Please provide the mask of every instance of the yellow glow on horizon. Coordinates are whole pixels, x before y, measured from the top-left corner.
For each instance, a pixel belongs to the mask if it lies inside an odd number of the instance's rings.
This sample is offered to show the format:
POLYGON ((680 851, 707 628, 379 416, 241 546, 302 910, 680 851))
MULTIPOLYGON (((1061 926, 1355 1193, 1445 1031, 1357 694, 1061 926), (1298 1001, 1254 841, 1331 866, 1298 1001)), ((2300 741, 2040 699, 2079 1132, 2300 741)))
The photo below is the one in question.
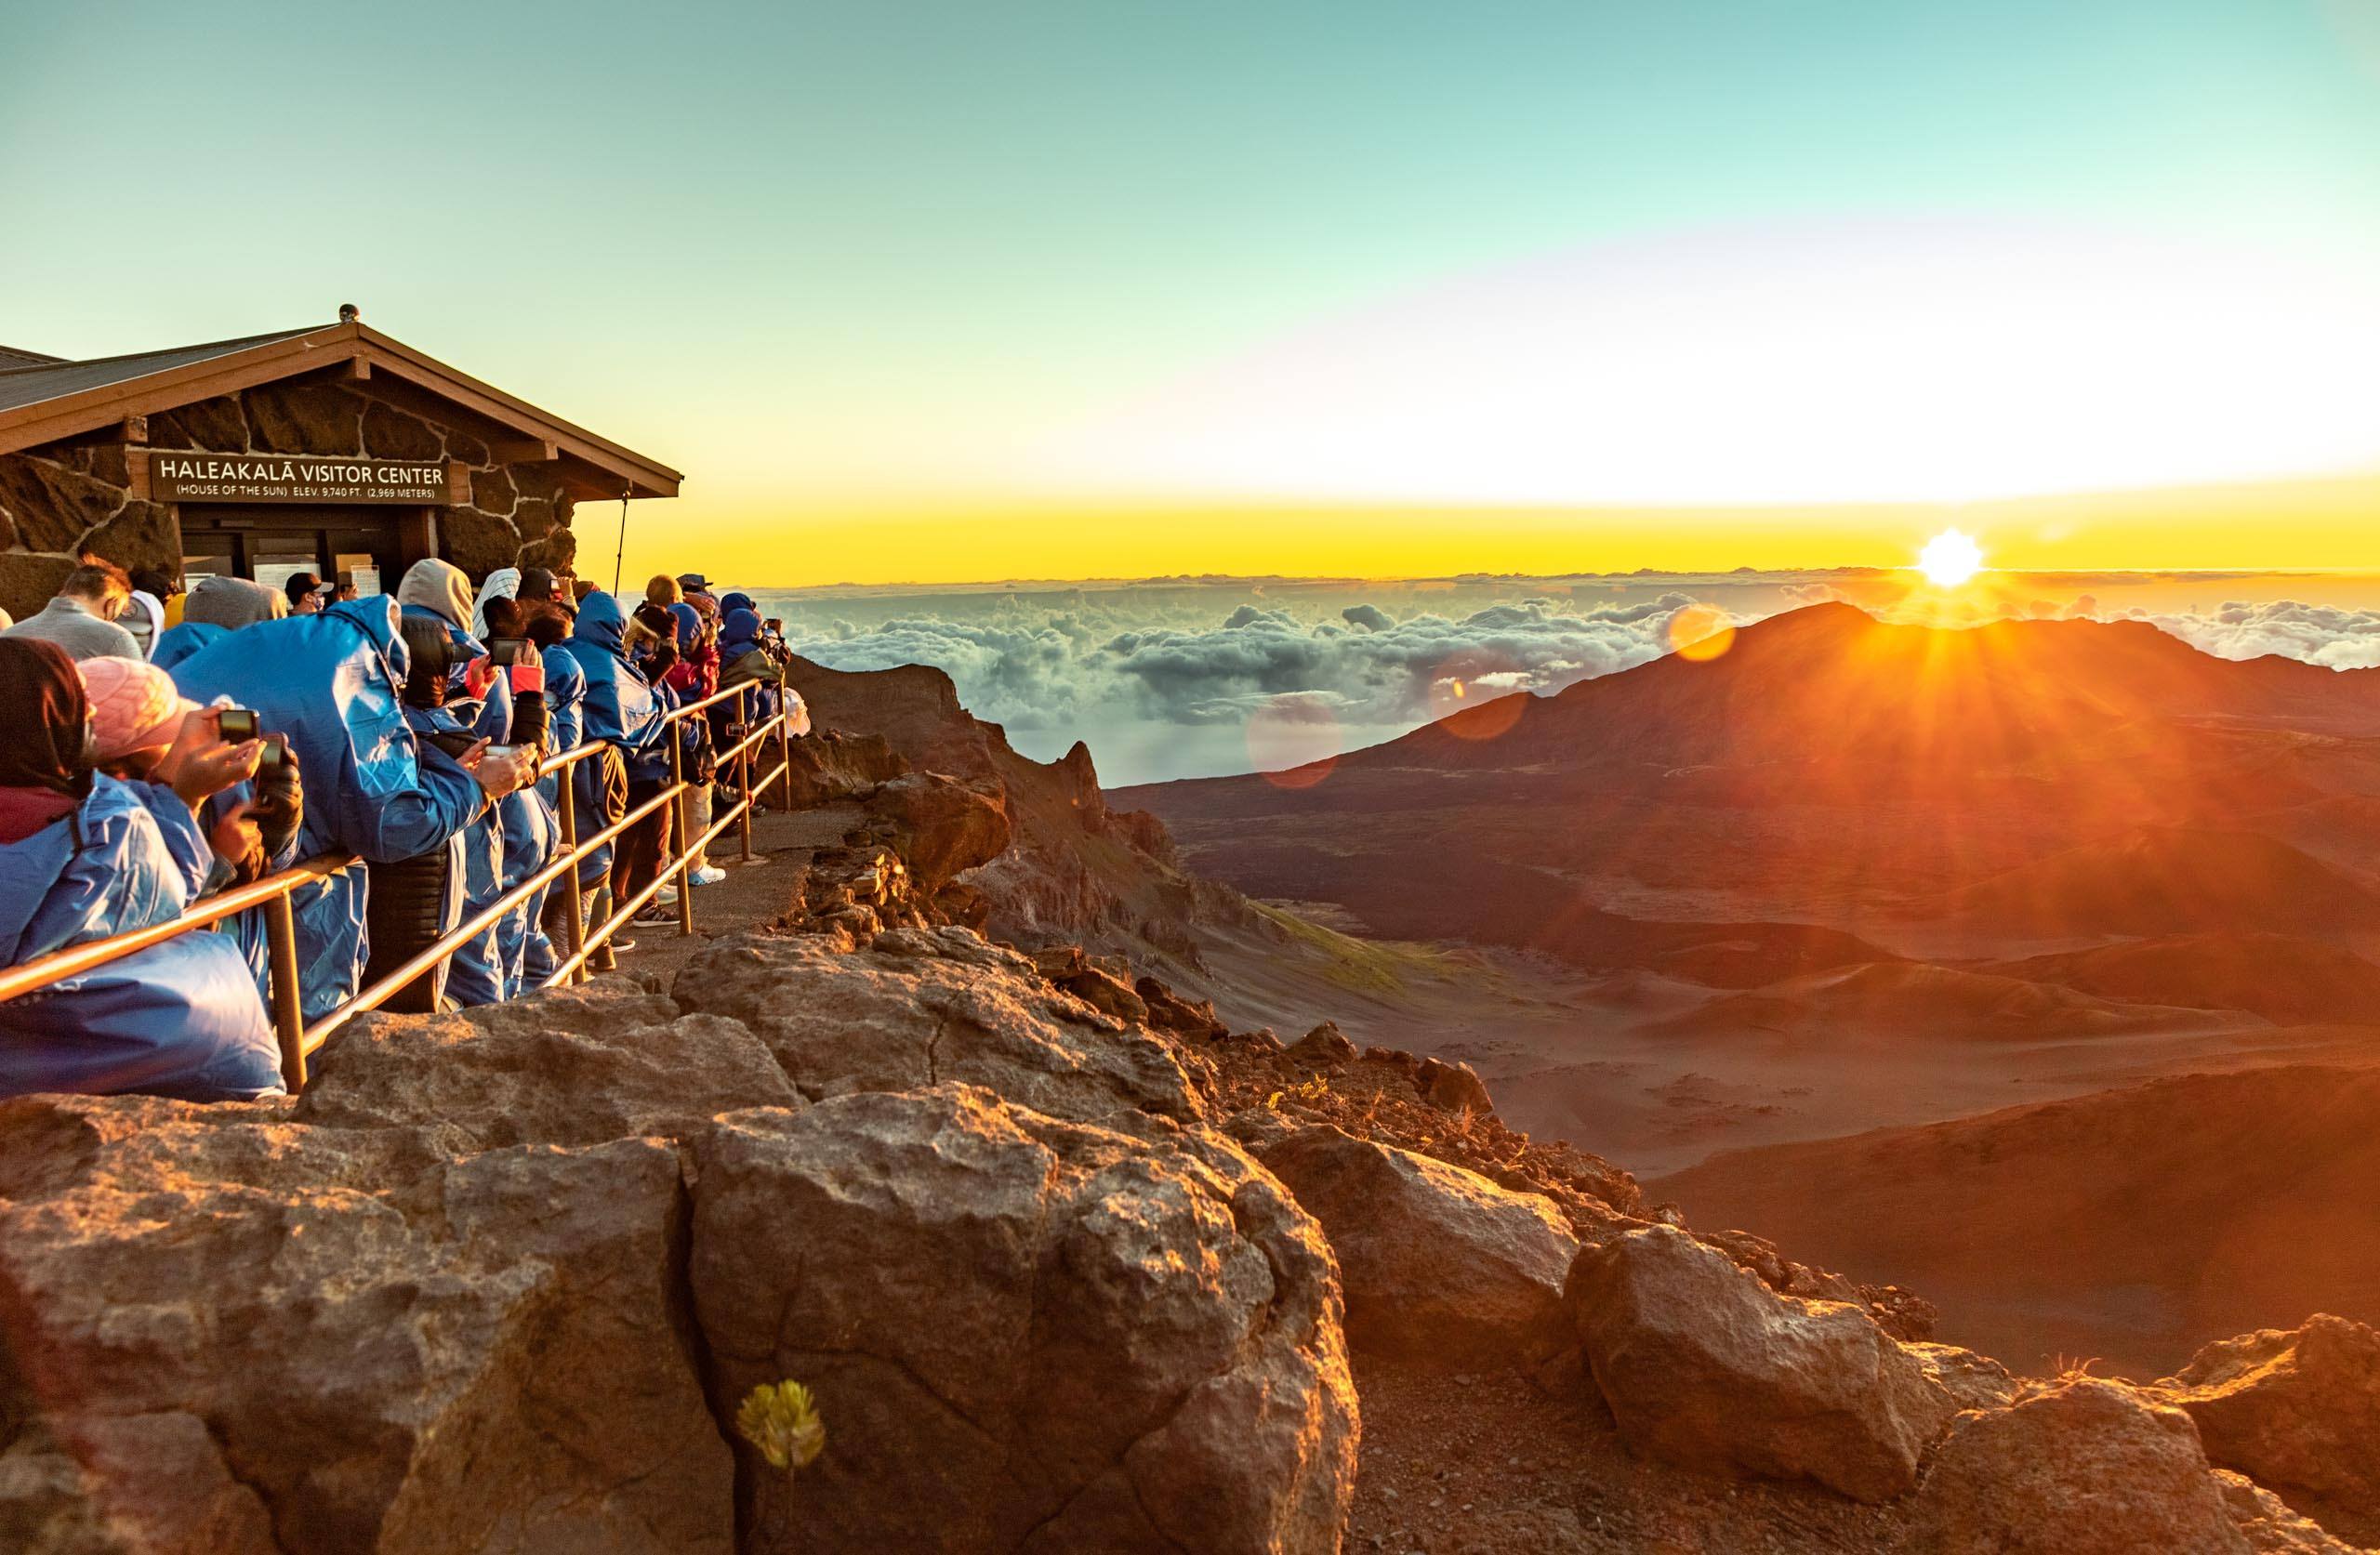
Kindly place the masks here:
POLYGON ((1977 542, 1960 529, 1953 527, 1935 535, 1921 551, 1917 563, 1918 569, 1931 583, 1942 587, 1956 587, 1971 580, 1983 567, 1983 555, 1977 542))
MULTIPOLYGON (((808 587, 837 584, 939 584, 1015 579, 1110 579, 1196 574, 1418 579, 1482 573, 1553 575, 1654 569, 1677 573, 1866 567, 1902 574, 1920 544, 1953 522, 1990 536, 1994 576, 2060 571, 2219 570, 2380 570, 2380 477, 2041 497, 2001 503, 1737 508, 1567 508, 1060 499, 795 500, 705 484, 697 471, 681 499, 633 505, 623 577, 699 569, 733 586, 808 587)), ((575 519, 580 575, 610 582, 618 505, 581 504, 575 519)))

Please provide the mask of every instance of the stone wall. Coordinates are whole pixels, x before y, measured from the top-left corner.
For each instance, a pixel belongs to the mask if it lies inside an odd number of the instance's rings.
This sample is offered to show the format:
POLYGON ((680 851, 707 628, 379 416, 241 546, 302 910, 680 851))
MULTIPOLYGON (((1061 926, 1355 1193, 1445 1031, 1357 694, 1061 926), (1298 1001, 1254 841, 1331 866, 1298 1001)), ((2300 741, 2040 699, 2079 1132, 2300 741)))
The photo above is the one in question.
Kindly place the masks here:
MULTIPOLYGON (((497 465, 486 441, 374 396, 370 384, 279 383, 199 402, 148 416, 149 447, 224 454, 300 454, 414 460, 456 459, 470 467, 472 502, 439 510, 439 551, 478 580, 496 568, 519 564, 567 566, 575 556, 575 539, 569 528, 573 503, 552 462, 497 465)), ((127 453, 116 429, 109 429, 0 456, 0 607, 20 617, 39 610, 86 550, 131 568, 179 569, 180 550, 170 507, 132 497, 127 453)))

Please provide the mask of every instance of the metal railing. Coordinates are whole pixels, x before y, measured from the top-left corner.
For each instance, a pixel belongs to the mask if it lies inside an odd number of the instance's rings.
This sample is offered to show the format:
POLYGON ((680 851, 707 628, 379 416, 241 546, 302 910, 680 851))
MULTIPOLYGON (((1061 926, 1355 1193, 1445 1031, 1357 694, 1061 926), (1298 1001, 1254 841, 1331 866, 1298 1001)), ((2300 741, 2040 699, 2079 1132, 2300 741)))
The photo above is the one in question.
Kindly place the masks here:
POLYGON ((280 1048, 284 1083, 294 1095, 305 1087, 309 1060, 333 1034, 360 1014, 376 1009, 557 881, 565 882, 567 951, 539 986, 587 981, 590 960, 675 877, 679 933, 694 932, 691 864, 731 826, 738 828, 742 862, 752 861, 751 812, 757 795, 784 779, 790 806, 791 731, 786 706, 756 724, 747 720, 747 694, 762 688, 748 682, 672 710, 662 719, 671 774, 664 788, 589 837, 579 838, 570 769, 602 752, 603 743, 589 741, 540 763, 536 779, 560 774, 555 800, 562 837, 552 859, 427 947, 311 1022, 303 1021, 291 895, 301 888, 367 864, 351 852, 325 855, 205 898, 176 919, 53 953, 0 971, 0 1002, 38 991, 186 933, 262 907, 267 947, 269 1010, 280 1048), (577 864, 586 851, 612 843, 666 805, 673 806, 673 845, 655 876, 596 925, 588 924, 577 864), (718 774, 734 769, 738 799, 692 837, 692 801, 697 784, 686 780, 681 725, 730 698, 735 699, 740 740, 713 758, 718 774), (774 736, 777 763, 756 780, 752 774, 756 748, 774 736))

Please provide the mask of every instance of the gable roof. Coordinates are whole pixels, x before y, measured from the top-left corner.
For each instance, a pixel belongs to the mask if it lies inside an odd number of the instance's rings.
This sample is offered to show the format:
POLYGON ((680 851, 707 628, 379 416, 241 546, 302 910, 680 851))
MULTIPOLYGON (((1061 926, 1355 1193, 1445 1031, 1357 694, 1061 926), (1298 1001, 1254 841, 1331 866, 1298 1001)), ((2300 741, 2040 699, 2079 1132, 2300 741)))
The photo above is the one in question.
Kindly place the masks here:
POLYGON ((20 407, 39 405, 90 390, 127 384, 171 369, 207 362, 272 341, 288 338, 308 331, 294 330, 187 347, 86 361, 53 359, 38 362, 0 366, 0 414, 20 407))
POLYGON ((0 356, 0 455, 260 385, 337 367, 361 378, 380 372, 539 449, 522 455, 558 459, 566 483, 585 496, 674 496, 682 479, 681 472, 522 402, 358 323, 341 323, 154 351, 80 362, 49 360, 14 365, 0 356))

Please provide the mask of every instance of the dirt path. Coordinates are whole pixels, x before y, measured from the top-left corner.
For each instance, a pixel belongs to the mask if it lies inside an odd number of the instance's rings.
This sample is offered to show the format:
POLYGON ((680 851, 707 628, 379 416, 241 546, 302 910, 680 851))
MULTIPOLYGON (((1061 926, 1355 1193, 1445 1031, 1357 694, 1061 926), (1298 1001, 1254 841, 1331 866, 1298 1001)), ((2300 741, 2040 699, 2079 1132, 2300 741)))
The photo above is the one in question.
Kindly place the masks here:
POLYGON ((742 862, 736 834, 732 828, 713 844, 710 861, 726 871, 726 880, 694 890, 694 933, 685 936, 674 926, 641 924, 625 930, 637 944, 618 956, 620 969, 639 978, 658 977, 665 987, 680 969, 713 939, 769 923, 784 912, 803 869, 817 850, 838 845, 847 832, 863 822, 864 813, 856 805, 840 804, 786 813, 770 813, 755 818, 750 863, 742 862))

